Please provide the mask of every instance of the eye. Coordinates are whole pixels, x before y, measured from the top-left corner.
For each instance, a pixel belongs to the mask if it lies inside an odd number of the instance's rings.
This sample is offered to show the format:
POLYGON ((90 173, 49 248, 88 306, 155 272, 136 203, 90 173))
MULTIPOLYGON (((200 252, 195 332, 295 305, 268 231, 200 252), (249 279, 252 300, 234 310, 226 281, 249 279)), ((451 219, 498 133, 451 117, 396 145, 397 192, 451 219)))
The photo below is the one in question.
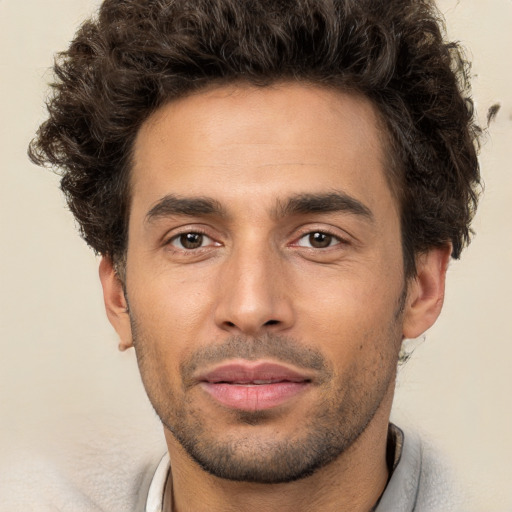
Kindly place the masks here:
POLYGON ((170 241, 170 245, 179 249, 186 250, 192 250, 197 249, 208 246, 214 244, 213 240, 205 234, 196 232, 190 232, 186 233, 183 233, 174 237, 170 241))
POLYGON ((337 237, 328 233, 323 232, 319 231, 315 231, 307 234, 303 236, 298 240, 296 245, 302 247, 312 248, 319 249, 327 248, 341 243, 341 240, 337 237))

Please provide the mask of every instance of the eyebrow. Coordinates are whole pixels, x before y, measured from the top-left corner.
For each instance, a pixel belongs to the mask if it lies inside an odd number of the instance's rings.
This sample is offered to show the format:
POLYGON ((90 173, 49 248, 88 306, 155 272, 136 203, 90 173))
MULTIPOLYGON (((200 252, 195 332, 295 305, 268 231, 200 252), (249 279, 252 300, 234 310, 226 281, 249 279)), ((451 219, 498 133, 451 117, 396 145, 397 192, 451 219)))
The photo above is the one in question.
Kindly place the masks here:
MULTIPOLYGON (((284 200, 278 200, 272 214, 276 219, 298 214, 344 212, 364 217, 373 223, 374 217, 370 209, 360 201, 342 192, 333 192, 322 194, 300 194, 284 200)), ((162 218, 176 215, 193 216, 214 215, 226 218, 227 213, 220 203, 214 199, 205 197, 191 198, 172 195, 166 195, 149 210, 145 217, 145 222, 150 223, 162 218)))
POLYGON ((336 191, 324 194, 301 194, 290 198, 283 202, 279 200, 275 213, 276 218, 284 217, 296 214, 322 213, 345 212, 366 218, 369 222, 374 222, 374 216, 371 210, 361 202, 345 193, 336 191))
POLYGON ((226 217, 227 215, 224 209, 219 202, 213 199, 202 197, 194 198, 180 197, 173 195, 166 195, 155 204, 148 212, 145 217, 145 222, 150 223, 161 218, 176 215, 192 216, 215 215, 222 217, 226 217))

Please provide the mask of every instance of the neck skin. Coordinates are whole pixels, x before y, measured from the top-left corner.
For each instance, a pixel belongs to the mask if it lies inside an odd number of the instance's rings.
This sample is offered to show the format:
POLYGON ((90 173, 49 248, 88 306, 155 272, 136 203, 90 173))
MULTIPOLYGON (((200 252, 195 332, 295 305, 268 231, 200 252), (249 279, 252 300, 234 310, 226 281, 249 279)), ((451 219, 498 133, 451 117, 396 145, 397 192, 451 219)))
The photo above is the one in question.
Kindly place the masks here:
POLYGON ((386 462, 386 449, 389 418, 393 396, 394 382, 392 382, 384 399, 372 420, 365 430, 350 448, 329 465, 318 470, 311 476, 294 482, 281 484, 258 484, 232 481, 218 478, 205 472, 193 461, 169 432, 165 429, 165 434, 172 466, 164 499, 164 512, 262 512, 287 512, 318 511, 327 512, 345 510, 356 512, 370 512, 386 487, 389 474, 386 462))

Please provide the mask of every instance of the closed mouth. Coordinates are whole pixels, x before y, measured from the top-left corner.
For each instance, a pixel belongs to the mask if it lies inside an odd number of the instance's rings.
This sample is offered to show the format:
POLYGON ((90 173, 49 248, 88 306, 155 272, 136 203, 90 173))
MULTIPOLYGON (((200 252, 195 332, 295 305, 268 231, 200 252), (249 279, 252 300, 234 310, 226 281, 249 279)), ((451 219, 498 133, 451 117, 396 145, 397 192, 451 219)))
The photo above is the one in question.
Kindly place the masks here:
POLYGON ((284 404, 309 387, 312 382, 312 376, 280 364, 272 362, 265 362, 239 361, 223 364, 198 376, 197 381, 210 397, 222 405, 229 408, 254 411, 268 409, 284 404))

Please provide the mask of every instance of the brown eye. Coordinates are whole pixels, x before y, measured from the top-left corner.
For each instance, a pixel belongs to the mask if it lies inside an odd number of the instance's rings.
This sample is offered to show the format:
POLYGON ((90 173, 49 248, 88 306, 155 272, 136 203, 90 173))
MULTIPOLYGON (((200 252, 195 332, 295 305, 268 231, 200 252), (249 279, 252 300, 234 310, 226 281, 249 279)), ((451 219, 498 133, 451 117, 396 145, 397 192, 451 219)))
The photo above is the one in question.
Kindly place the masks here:
POLYGON ((331 235, 319 232, 309 234, 309 243, 311 247, 318 248, 325 248, 331 245, 333 240, 333 236, 331 235))
POLYGON ((307 233, 298 240, 297 245, 301 247, 320 249, 328 248, 341 242, 339 238, 335 236, 328 233, 318 231, 316 232, 307 233))
POLYGON ((172 240, 171 244, 176 247, 182 249, 190 250, 197 249, 203 246, 207 241, 207 243, 211 241, 208 237, 200 233, 184 233, 179 235, 172 240))

